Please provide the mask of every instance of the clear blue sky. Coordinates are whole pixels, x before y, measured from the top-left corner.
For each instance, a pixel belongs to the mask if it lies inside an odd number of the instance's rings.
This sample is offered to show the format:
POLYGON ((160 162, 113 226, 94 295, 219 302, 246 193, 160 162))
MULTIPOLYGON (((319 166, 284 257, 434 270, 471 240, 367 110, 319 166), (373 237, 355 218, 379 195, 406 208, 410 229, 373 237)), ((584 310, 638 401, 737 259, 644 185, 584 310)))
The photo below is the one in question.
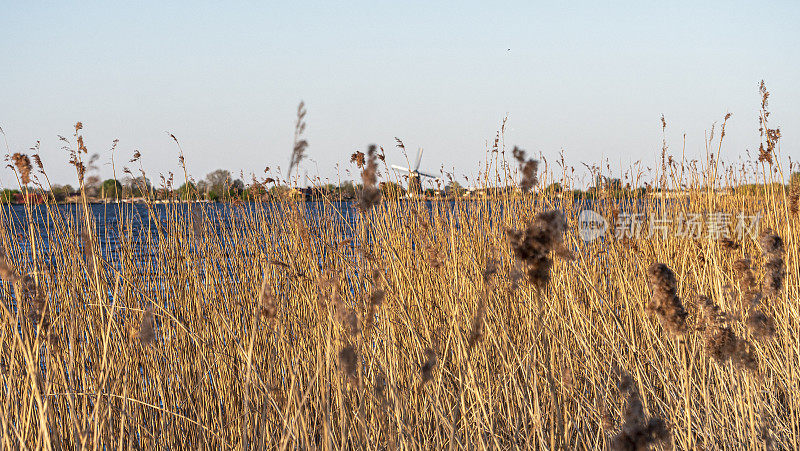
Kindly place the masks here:
MULTIPOLYGON (((506 140, 554 161, 563 147, 568 164, 595 163, 607 157, 614 172, 638 159, 653 165, 660 158, 662 112, 667 118, 670 149, 679 156, 684 132, 688 157, 704 156, 703 137, 712 124, 731 111, 723 157, 732 162, 758 147, 758 82, 763 78, 771 92, 772 120, 783 130, 782 154, 799 158, 800 128, 800 7, 797 2, 647 2, 540 2, 293 2, 267 3, 187 2, 169 6, 161 2, 1 2, 0 9, 0 121, 12 152, 25 151, 40 139, 45 166, 53 182, 75 184, 75 175, 56 135, 70 136, 74 122, 84 121, 87 146, 108 164, 111 141, 119 137, 118 160, 120 168, 137 148, 152 180, 170 170, 179 174, 176 147, 164 131, 174 132, 183 145, 190 173, 199 179, 215 168, 262 173, 264 166, 288 166, 296 104, 302 99, 308 106, 309 156, 301 170, 335 177, 336 167, 349 168, 349 154, 373 142, 383 146, 391 163, 403 163, 392 137, 403 138, 410 149, 426 148, 422 168, 435 172, 441 167, 473 176, 504 115, 510 115, 506 140)), ((15 185, 9 169, 1 170, 0 184, 15 185)), ((103 165, 103 178, 111 175, 110 165, 103 165)))

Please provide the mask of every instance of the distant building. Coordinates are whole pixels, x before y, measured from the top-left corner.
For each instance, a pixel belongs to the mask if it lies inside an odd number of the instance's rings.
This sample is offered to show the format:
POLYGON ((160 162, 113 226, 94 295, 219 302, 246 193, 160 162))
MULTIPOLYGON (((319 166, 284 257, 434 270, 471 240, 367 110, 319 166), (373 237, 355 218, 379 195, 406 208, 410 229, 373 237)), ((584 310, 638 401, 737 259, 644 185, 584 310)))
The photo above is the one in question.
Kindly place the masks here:
MULTIPOLYGON (((41 194, 37 193, 27 193, 27 203, 36 204, 41 204, 45 202, 44 198, 41 194)), ((13 203, 26 203, 26 198, 24 193, 13 193, 13 203)))

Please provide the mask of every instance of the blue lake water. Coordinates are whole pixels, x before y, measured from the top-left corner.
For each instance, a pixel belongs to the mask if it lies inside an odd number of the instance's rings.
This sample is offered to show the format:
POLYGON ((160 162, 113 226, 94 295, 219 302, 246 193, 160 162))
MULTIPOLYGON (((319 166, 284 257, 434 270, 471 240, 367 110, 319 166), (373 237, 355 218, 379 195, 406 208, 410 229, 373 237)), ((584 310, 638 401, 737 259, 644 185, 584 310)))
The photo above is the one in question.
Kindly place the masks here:
MULTIPOLYGON (((193 215, 196 221, 202 218, 206 235, 221 240, 254 225, 246 222, 251 219, 263 220, 269 225, 275 226, 281 221, 292 221, 297 218, 287 214, 288 205, 279 202, 235 204, 228 203, 158 204, 148 206, 144 204, 93 204, 89 206, 94 226, 95 236, 104 258, 113 261, 121 241, 121 234, 125 234, 127 244, 143 257, 157 247, 160 231, 168 230, 175 221, 190 220, 193 215)), ((51 242, 57 239, 56 229, 66 227, 79 234, 83 220, 82 206, 74 204, 62 204, 53 206, 37 205, 31 206, 29 215, 24 205, 2 205, 2 224, 21 252, 29 252, 29 221, 33 222, 35 232, 41 236, 39 253, 48 253, 51 242)), ((428 201, 424 202, 408 201, 394 202, 383 206, 399 210, 414 208, 421 216, 427 214, 429 220, 434 214, 450 222, 453 227, 460 228, 459 219, 466 217, 479 217, 484 221, 493 221, 500 215, 492 214, 494 209, 503 209, 500 203, 477 200, 473 201, 428 201), (460 212, 453 214, 453 208, 460 208, 460 212)), ((343 239, 349 237, 360 214, 355 203, 351 201, 328 202, 309 201, 302 204, 306 225, 312 233, 324 222, 335 225, 343 239)), ((570 208, 576 213, 585 208, 601 207, 597 201, 574 202, 570 208)), ((631 204, 624 210, 638 210, 638 206, 631 204)), ((181 227, 183 233, 191 233, 190 227, 181 227)), ((538 209, 535 205, 526 208, 538 209)))

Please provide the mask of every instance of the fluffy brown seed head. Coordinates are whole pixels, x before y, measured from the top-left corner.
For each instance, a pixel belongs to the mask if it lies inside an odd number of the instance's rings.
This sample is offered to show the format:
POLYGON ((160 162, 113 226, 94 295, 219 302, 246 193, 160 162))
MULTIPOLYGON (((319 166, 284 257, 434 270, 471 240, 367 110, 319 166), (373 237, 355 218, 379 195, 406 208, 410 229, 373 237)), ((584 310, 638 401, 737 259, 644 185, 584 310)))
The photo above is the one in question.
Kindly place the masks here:
POLYGON ((609 410, 603 405, 600 412, 601 418, 601 427, 606 431, 610 431, 614 429, 616 425, 614 418, 609 410))
POLYGON ((351 157, 350 162, 356 164, 359 169, 363 168, 365 164, 365 155, 363 152, 357 151, 350 155, 352 156, 351 157))
POLYGON ((766 260, 764 264, 764 278, 762 284, 762 294, 768 297, 775 297, 779 296, 783 286, 785 275, 784 246, 783 240, 773 229, 765 228, 762 232, 759 242, 761 246, 762 252, 766 260))
POLYGON ((526 229, 521 231, 513 230, 508 230, 507 234, 515 257, 527 265, 527 271, 530 282, 538 288, 543 289, 549 284, 551 276, 552 259, 549 252, 563 248, 563 234, 566 229, 566 222, 561 212, 557 210, 551 210, 537 215, 534 221, 529 224, 526 229))
POLYGON ((721 310, 718 305, 714 302, 710 296, 706 295, 703 295, 698 298, 698 305, 700 306, 708 324, 713 326, 727 322, 728 318, 726 313, 721 310))
POLYGON ((383 302, 385 297, 385 293, 383 289, 379 289, 370 294, 369 300, 369 307, 368 314, 366 322, 365 331, 370 332, 374 326, 375 318, 377 314, 379 308, 383 302))
POLYGON ((720 361, 725 361, 731 358, 735 355, 739 340, 737 336, 727 324, 730 319, 729 315, 716 304, 710 296, 701 296, 698 303, 701 307, 706 321, 705 338, 706 349, 709 356, 720 361))
POLYGON ((143 315, 138 334, 138 337, 141 342, 146 345, 152 343, 155 339, 154 316, 152 307, 148 307, 148 308, 143 315))
POLYGON ((629 396, 624 408, 623 419, 624 422, 622 428, 627 435, 635 435, 637 430, 641 429, 644 425, 645 419, 642 401, 637 391, 633 391, 629 396))
POLYGON ((38 323, 42 330, 46 330, 50 326, 49 316, 47 313, 47 298, 32 276, 29 274, 22 277, 20 287, 23 297, 28 301, 26 307, 27 310, 26 317, 35 323, 38 323))
POLYGON ((666 265, 662 263, 653 263, 648 269, 648 283, 653 293, 651 301, 648 307, 648 311, 657 314, 662 324, 667 331, 678 337, 684 336, 687 330, 687 326, 686 319, 688 315, 680 299, 677 295, 677 284, 674 272, 666 265))
POLYGON ((359 325, 358 317, 355 311, 351 308, 345 307, 343 303, 340 303, 336 310, 336 315, 337 319, 348 334, 352 336, 358 335, 361 331, 359 325))
POLYGON ((729 252, 734 251, 740 249, 740 244, 733 240, 729 238, 723 238, 719 240, 720 248, 725 251, 729 252))
POLYGON ((759 366, 759 362, 753 346, 749 341, 740 338, 737 343, 737 348, 732 360, 736 366, 741 369, 745 369, 751 371, 757 371, 759 366))
POLYGON ((341 369, 351 382, 358 382, 358 356, 354 346, 348 345, 339 352, 339 361, 341 369))
POLYGON ((424 245, 425 259, 432 268, 437 270, 440 269, 444 266, 446 259, 446 255, 440 248, 437 244, 427 239, 424 245))
POLYGON ((785 263, 782 256, 773 256, 764 265, 764 277, 762 285, 762 291, 765 296, 770 297, 776 297, 780 295, 783 286, 785 275, 785 263))
POLYGON ((498 261, 493 258, 489 258, 487 262, 486 266, 482 272, 482 276, 484 283, 489 283, 489 282, 493 275, 497 274, 498 270, 498 261))
POLYGON ((354 309, 347 305, 346 302, 341 294, 338 282, 334 277, 328 277, 319 282, 323 292, 319 300, 325 302, 325 294, 330 293, 329 301, 333 304, 335 318, 350 336, 357 336, 361 331, 359 324, 358 317, 354 309))
POLYGON ((756 288, 756 281, 751 268, 751 263, 749 259, 739 259, 734 262, 733 269, 738 278, 740 287, 744 290, 751 290, 756 288))
POLYGON ((800 209, 800 187, 797 183, 793 183, 790 188, 788 195, 789 205, 790 212, 793 214, 797 214, 800 209))
POLYGON ((764 312, 758 309, 753 309, 749 314, 746 322, 748 327, 755 338, 760 339, 771 338, 776 332, 776 326, 774 320, 764 312))
POLYGON ((268 321, 274 319, 277 315, 278 304, 268 285, 268 280, 266 276, 262 284, 259 300, 260 312, 261 317, 268 321))
POLYGON ((649 449, 653 446, 665 443, 670 439, 670 433, 663 420, 659 418, 651 418, 646 422, 641 398, 638 389, 633 381, 626 375, 620 385, 620 391, 622 395, 628 395, 623 414, 623 423, 620 431, 611 441, 611 450, 629 450, 636 451, 649 449))
POLYGON ((33 154, 32 157, 34 160, 34 162, 39 169, 39 170, 43 172, 44 171, 43 166, 43 164, 41 158, 39 154, 33 154))
POLYGON ((538 183, 537 177, 538 161, 533 159, 526 159, 526 152, 518 147, 515 146, 512 152, 512 154, 519 164, 521 173, 520 188, 523 192, 527 192, 538 183))
POLYGON ((768 149, 764 147, 763 143, 762 143, 759 148, 759 153, 758 162, 766 162, 770 167, 773 163, 773 159, 772 154, 768 149))
POLYGON ((0 277, 5 281, 16 282, 19 278, 14 269, 10 264, 6 258, 4 253, 0 250, 0 277))
POLYGON ((382 195, 381 191, 377 186, 377 147, 374 145, 370 145, 367 154, 367 161, 362 171, 362 177, 363 187, 359 195, 358 206, 362 212, 368 211, 380 202, 382 195))
POLYGON ((24 186, 30 183, 31 162, 28 156, 20 153, 16 153, 11 156, 14 164, 19 172, 21 181, 24 186))
POLYGON ((666 294, 672 295, 677 294, 677 281, 674 273, 666 264, 660 263, 653 263, 648 269, 648 284, 651 290, 666 294))
POLYGON ((424 360, 420 367, 421 379, 421 385, 425 384, 432 379, 433 375, 433 370, 435 369, 437 362, 437 357, 435 352, 430 348, 426 348, 424 352, 424 360))
POLYGON ((385 298, 385 294, 384 290, 375 290, 370 296, 369 303, 372 308, 379 308, 385 298))
POLYGON ((468 349, 470 350, 484 337, 484 320, 486 308, 486 304, 483 298, 478 301, 478 306, 475 314, 472 320, 468 342, 468 349))
POLYGON ((767 256, 782 256, 784 252, 784 244, 782 239, 772 228, 765 228, 762 232, 759 242, 763 253, 767 256))
POLYGON ((707 332, 706 339, 706 345, 708 354, 712 357, 720 361, 725 361, 731 358, 735 355, 738 345, 739 339, 730 327, 716 327, 707 332))
POLYGON ((306 127, 305 117, 306 113, 305 103, 301 101, 298 106, 294 137, 294 144, 289 166, 287 177, 291 175, 293 169, 306 157, 305 153, 308 146, 307 140, 303 139, 302 136, 306 127))
MULTIPOLYGON (((375 397, 379 399, 384 398, 386 393, 387 382, 383 371, 379 369, 375 375, 373 388, 375 397)), ((382 400, 386 401, 385 399, 382 400)))
MULTIPOLYGON (((736 367, 754 371, 759 367, 757 357, 750 342, 738 336, 728 324, 731 318, 728 314, 720 309, 717 304, 712 301, 710 297, 702 296, 700 302, 704 315, 707 319, 707 326, 704 333, 704 338, 707 352, 709 356, 720 362, 731 360, 736 367)), ((767 334, 769 327, 769 318, 764 317, 754 318, 759 310, 753 309, 747 322, 752 331, 756 327, 758 333, 767 334)))

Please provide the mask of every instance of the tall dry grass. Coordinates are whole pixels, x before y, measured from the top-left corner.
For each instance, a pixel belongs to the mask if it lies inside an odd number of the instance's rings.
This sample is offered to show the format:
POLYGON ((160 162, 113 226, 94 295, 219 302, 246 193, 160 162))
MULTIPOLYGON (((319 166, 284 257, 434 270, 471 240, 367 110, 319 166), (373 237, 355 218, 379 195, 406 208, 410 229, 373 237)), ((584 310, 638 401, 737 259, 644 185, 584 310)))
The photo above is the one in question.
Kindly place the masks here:
MULTIPOLYGON (((362 161, 366 186, 350 222, 334 199, 318 198, 312 215, 304 201, 290 200, 232 205, 215 213, 210 206, 174 201, 162 207, 148 202, 143 220, 117 204, 119 246, 114 253, 85 204, 75 209, 26 205, 22 217, 6 206, 0 210, 2 321, 0 328, 0 442, 4 448, 131 448, 476 449, 495 448, 644 449, 651 446, 690 449, 742 448, 795 449, 800 445, 800 373, 798 265, 798 218, 790 190, 770 183, 750 193, 731 190, 756 174, 769 183, 781 177, 779 146, 766 142, 769 155, 742 172, 719 170, 718 153, 700 166, 670 158, 652 179, 689 195, 671 200, 627 190, 619 198, 603 188, 592 206, 616 227, 633 207, 648 217, 677 219, 695 212, 761 215, 761 227, 772 231, 738 240, 656 233, 648 237, 583 241, 576 231, 576 215, 585 205, 573 197, 542 189, 555 178, 545 162, 538 168, 517 149, 508 161, 502 148, 489 152, 480 184, 495 185, 513 181, 527 188, 476 199, 380 199, 375 171, 387 175, 373 148, 362 161), (55 225, 44 235, 42 221, 55 225)), ((567 189, 573 185, 565 165, 556 177, 567 189)), ((72 157, 81 178, 83 140, 72 157)), ((32 171, 20 156, 19 173, 32 171)))

